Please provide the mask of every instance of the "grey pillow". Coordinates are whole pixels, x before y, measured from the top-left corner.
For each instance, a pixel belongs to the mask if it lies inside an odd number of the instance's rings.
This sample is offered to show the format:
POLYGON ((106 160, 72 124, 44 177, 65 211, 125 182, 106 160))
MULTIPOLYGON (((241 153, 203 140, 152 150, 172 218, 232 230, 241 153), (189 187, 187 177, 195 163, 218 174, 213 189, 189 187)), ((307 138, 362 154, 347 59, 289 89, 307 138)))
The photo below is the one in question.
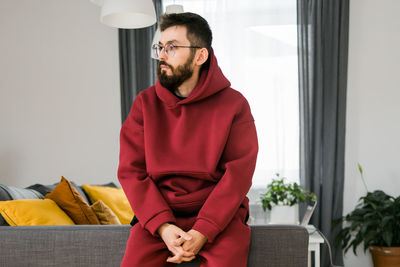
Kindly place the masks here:
MULTIPOLYGON (((49 193, 59 184, 57 183, 50 185, 35 184, 28 187, 26 188, 35 190, 39 192, 44 196, 48 193, 49 193)), ((88 198, 82 188, 73 182, 70 183, 73 185, 73 186, 88 204, 90 204, 90 202, 88 198)))
POLYGON ((114 182, 110 182, 106 184, 102 184, 101 186, 110 187, 118 188, 116 184, 114 182))
POLYGON ((48 185, 39 184, 35 184, 28 187, 26 188, 28 189, 32 189, 37 191, 43 195, 44 196, 48 193, 50 193, 57 185, 58 184, 48 185))
POLYGON ((8 192, 6 192, 8 191, 4 189, 3 186, 5 187, 4 185, 0 184, 0 201, 3 201, 12 200, 12 199, 8 192))
POLYGON ((12 200, 25 199, 44 199, 44 197, 42 194, 35 190, 31 189, 20 188, 12 186, 7 186, 0 184, 0 187, 7 192, 10 196, 12 200))

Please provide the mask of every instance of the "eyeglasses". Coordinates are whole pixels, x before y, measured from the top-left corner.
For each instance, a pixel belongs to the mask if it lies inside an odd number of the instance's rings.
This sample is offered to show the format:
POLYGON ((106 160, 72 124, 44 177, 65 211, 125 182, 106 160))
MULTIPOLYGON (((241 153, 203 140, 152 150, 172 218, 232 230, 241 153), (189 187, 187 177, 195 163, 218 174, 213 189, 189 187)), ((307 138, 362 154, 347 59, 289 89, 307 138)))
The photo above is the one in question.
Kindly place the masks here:
POLYGON ((152 47, 153 55, 158 58, 159 58, 160 55, 162 50, 164 49, 164 52, 167 57, 173 57, 175 54, 177 48, 195 48, 197 49, 202 47, 194 46, 179 46, 171 44, 168 44, 164 46, 162 46, 158 44, 154 44, 152 47))

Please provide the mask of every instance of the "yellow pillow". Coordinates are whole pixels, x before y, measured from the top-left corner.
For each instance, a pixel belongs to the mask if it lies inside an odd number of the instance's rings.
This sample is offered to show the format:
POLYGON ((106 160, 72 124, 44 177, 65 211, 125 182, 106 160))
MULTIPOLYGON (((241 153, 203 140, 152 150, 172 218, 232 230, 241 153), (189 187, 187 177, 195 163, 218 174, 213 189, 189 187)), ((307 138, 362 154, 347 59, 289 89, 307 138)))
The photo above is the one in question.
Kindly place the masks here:
POLYGON ((117 216, 122 224, 129 224, 131 221, 134 215, 127 198, 123 190, 124 189, 110 187, 90 185, 83 184, 82 186, 85 191, 89 197, 92 203, 94 203, 99 200, 102 200, 117 216))
POLYGON ((66 215, 64 211, 51 199, 19 199, 21 200, 0 201, 0 213, 10 226, 42 225, 75 225, 71 218, 66 215))
POLYGON ((91 208, 96 215, 98 219, 102 225, 119 225, 121 224, 118 218, 112 210, 106 205, 104 203, 102 200, 97 200, 91 207, 91 208))

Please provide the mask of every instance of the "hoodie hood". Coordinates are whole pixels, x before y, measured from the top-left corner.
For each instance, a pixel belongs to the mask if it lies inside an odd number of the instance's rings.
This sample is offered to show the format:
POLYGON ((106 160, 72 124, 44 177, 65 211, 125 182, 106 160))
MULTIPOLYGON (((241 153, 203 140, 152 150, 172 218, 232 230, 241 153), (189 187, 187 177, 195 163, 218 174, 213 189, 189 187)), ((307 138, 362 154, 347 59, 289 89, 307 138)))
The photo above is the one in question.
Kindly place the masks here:
POLYGON ((159 99, 165 103, 169 108, 174 108, 178 105, 188 104, 196 102, 206 98, 219 92, 220 91, 230 87, 230 83, 228 79, 224 76, 217 62, 213 49, 211 49, 210 57, 210 61, 209 68, 201 70, 201 71, 198 83, 188 97, 182 100, 177 97, 169 90, 161 85, 158 78, 155 85, 155 90, 157 95, 159 99))

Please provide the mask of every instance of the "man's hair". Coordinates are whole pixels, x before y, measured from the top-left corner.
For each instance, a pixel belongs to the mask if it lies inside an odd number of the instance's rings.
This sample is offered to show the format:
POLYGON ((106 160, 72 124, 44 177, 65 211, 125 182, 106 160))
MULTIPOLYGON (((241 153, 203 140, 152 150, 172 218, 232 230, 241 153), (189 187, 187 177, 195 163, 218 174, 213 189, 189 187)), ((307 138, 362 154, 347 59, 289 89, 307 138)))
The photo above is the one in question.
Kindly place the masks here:
POLYGON ((192 46, 197 46, 206 48, 210 54, 211 53, 212 33, 208 23, 204 18, 197 14, 188 12, 183 13, 176 13, 166 14, 161 17, 160 30, 163 31, 170 27, 175 26, 185 26, 187 30, 187 38, 190 42, 192 46))

